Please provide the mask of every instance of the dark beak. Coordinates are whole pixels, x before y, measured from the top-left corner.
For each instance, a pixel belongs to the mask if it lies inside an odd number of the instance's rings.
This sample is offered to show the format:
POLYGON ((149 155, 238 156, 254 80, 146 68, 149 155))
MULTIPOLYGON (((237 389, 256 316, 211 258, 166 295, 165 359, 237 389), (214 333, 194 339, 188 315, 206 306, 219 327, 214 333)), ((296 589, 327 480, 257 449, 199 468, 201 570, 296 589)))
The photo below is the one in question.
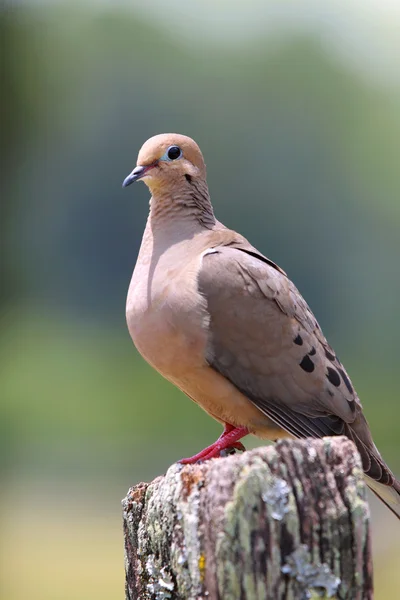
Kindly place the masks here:
POLYGON ((150 167, 141 166, 137 166, 124 180, 122 184, 122 187, 126 187, 130 185, 144 176, 144 175, 149 168, 150 167))

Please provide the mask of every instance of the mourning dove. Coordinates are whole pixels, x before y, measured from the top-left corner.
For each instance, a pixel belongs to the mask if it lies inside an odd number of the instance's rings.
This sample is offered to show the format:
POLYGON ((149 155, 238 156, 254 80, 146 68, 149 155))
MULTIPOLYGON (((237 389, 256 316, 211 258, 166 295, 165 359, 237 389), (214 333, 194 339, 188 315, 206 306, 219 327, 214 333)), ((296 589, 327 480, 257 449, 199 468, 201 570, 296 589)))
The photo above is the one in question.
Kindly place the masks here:
POLYGON ((302 296, 283 270, 253 247, 243 236, 227 228, 215 218, 208 191, 205 165, 201 151, 193 139, 177 134, 162 134, 150 138, 140 150, 136 167, 123 182, 124 187, 142 179, 151 191, 150 212, 128 293, 126 312, 129 331, 135 345, 145 360, 225 427, 217 442, 182 463, 190 463, 219 456, 224 449, 242 446, 239 440, 249 433, 273 441, 282 437, 301 438, 346 435, 355 443, 360 454, 368 485, 400 519, 400 483, 385 463, 374 443, 358 397, 342 364, 326 340, 316 319, 302 296))

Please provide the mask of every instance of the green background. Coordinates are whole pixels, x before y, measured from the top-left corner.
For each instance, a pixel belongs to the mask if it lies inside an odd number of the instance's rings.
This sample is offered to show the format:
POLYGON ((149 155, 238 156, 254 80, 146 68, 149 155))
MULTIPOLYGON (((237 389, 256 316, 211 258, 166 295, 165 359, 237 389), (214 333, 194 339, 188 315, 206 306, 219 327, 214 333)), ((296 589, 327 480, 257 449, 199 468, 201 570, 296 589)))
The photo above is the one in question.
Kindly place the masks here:
MULTIPOLYGON (((211 194, 218 219, 247 236, 251 242, 286 270, 308 301, 358 389, 377 444, 394 470, 400 475, 399 373, 400 221, 400 10, 391 3, 293 1, 201 2, 92 2, 6 2, 1 9, 0 31, 4 52, 1 101, 3 168, 0 231, 1 252, 0 325, 0 595, 7 600, 99 600, 123 597, 123 549, 120 500, 133 483, 154 478, 180 457, 191 455, 214 440, 221 427, 144 363, 129 340, 124 313, 125 297, 148 211, 148 192, 143 184, 122 191, 121 182, 135 165, 137 152, 148 136, 173 130, 194 137, 205 154, 211 194)), ((375 560, 376 600, 395 598, 400 584, 400 523, 381 505, 371 499, 375 560)))

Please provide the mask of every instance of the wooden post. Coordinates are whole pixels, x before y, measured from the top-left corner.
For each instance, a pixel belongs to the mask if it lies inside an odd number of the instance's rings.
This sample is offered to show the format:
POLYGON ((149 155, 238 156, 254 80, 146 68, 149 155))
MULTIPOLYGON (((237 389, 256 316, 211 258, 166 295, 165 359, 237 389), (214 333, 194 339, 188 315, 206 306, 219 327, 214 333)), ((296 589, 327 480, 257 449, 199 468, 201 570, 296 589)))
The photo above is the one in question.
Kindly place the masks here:
POLYGON ((282 440, 275 445, 190 466, 173 465, 166 474, 149 484, 141 483, 130 489, 123 503, 126 581, 126 599, 165 600, 305 600, 309 598, 334 598, 342 600, 369 600, 373 598, 369 519, 369 511, 360 459, 353 443, 343 437, 318 440, 282 440))

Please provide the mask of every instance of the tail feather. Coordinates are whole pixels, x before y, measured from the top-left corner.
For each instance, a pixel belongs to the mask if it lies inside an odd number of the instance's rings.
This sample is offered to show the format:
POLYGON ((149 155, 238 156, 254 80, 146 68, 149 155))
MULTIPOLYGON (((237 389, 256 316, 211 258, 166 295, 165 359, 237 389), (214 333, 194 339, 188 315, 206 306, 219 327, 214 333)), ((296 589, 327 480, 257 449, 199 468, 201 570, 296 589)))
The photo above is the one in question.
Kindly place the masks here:
POLYGON ((345 433, 355 444, 360 454, 367 485, 384 504, 400 519, 400 483, 386 464, 375 445, 372 439, 369 428, 364 416, 360 414, 357 420, 351 424, 345 424, 345 433))
POLYGON ((366 475, 366 482, 369 487, 384 504, 400 519, 400 482, 396 481, 395 482, 393 487, 388 486, 378 482, 370 477, 366 475))

